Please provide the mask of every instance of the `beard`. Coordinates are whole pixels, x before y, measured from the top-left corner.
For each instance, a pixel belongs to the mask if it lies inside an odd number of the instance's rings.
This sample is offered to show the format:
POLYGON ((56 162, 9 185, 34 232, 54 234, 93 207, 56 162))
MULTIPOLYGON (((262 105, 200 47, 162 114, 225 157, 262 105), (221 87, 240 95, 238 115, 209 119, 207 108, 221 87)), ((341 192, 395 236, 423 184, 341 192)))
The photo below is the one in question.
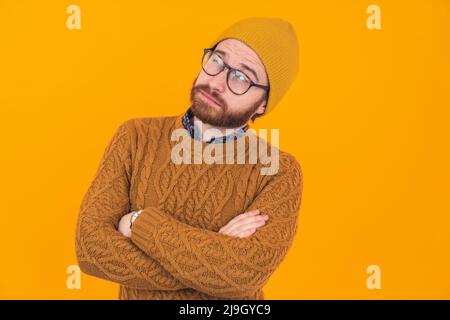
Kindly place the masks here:
POLYGON ((245 125, 258 107, 265 98, 264 95, 262 98, 249 108, 240 112, 231 112, 223 99, 215 92, 210 92, 208 85, 200 85, 194 86, 196 81, 195 80, 191 90, 190 100, 191 102, 191 109, 194 115, 203 122, 216 127, 233 128, 241 127, 245 125), (218 102, 219 106, 213 106, 198 98, 195 96, 201 91, 206 92, 218 102))

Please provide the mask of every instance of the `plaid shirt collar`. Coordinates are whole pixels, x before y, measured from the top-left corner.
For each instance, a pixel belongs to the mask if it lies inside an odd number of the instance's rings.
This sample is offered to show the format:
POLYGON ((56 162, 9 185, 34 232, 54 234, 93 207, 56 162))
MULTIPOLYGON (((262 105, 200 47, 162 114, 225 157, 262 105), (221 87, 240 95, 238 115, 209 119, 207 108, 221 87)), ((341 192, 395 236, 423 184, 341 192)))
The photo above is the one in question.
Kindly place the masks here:
MULTIPOLYGON (((189 133, 192 138, 199 141, 203 141, 199 130, 194 130, 194 124, 191 120, 193 113, 190 107, 187 111, 183 116, 182 121, 184 127, 189 133)), ((205 143, 223 143, 231 140, 236 139, 245 134, 245 133, 249 127, 247 123, 247 125, 243 127, 228 135, 219 137, 213 137, 205 143)))

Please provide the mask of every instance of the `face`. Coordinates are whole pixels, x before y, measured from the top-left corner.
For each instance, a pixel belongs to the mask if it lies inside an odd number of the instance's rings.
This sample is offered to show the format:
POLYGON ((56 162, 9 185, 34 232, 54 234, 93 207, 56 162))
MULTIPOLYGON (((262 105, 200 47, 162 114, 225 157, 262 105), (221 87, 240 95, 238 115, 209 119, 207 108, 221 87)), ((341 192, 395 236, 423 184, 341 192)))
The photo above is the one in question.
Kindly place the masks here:
MULTIPOLYGON (((206 73, 202 69, 193 84, 190 97, 193 114, 202 121, 216 127, 235 128, 245 125, 253 115, 264 113, 266 102, 266 90, 253 86, 244 95, 236 95, 228 88, 227 81, 227 74, 228 70, 226 67, 223 71, 215 76, 211 76, 206 73)), ((263 85, 268 85, 268 80, 263 63, 252 49, 237 39, 225 39, 216 46, 215 51, 222 61, 234 68, 240 70, 248 78, 255 83, 263 85)))

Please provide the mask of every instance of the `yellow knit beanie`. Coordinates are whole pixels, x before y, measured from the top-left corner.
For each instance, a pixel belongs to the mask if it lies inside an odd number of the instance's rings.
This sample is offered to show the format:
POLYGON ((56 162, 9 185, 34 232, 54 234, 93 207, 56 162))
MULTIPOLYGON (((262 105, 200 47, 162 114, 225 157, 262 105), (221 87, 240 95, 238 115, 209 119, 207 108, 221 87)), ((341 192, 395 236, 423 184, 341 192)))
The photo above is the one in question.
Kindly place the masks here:
POLYGON ((270 85, 269 98, 266 107, 265 114, 271 111, 280 101, 296 77, 299 67, 299 48, 296 33, 292 25, 287 21, 277 18, 270 18, 257 17, 241 20, 232 25, 221 33, 210 46, 215 47, 219 42, 228 38, 234 38, 240 40, 255 51, 265 66, 270 85))

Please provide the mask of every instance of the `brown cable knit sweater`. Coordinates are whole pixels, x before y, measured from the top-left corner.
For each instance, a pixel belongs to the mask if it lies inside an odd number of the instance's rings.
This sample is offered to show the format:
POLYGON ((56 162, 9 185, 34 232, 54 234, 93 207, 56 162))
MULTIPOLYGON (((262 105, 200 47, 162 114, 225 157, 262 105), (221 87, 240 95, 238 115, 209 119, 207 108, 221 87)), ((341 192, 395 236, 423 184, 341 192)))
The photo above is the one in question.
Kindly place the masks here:
MULTIPOLYGON (((119 299, 264 299, 263 287, 286 255, 296 233, 302 190, 302 170, 294 157, 279 150, 279 169, 276 175, 262 175, 260 169, 269 165, 259 162, 255 163, 235 164, 175 164, 171 159, 171 149, 180 141, 171 141, 171 135, 174 129, 182 129, 182 115, 169 117, 129 119, 120 125, 105 150, 99 167, 92 182, 81 203, 76 230, 76 254, 80 268, 85 273, 120 284, 119 299), (252 209, 258 209, 270 219, 252 235, 245 238, 234 237, 218 233, 219 229, 234 217, 252 209), (123 215, 138 209, 145 209, 133 224, 131 240, 117 231, 118 223, 123 215)), ((224 144, 235 144, 241 139, 247 139, 253 134, 250 129, 244 136, 224 144)), ((244 152, 246 157, 252 148, 247 143, 244 151, 234 153, 235 159, 244 152)), ((193 140, 188 134, 190 144, 199 143, 204 149, 209 144, 193 140)), ((194 149, 191 159, 197 154, 199 149, 194 149)))

